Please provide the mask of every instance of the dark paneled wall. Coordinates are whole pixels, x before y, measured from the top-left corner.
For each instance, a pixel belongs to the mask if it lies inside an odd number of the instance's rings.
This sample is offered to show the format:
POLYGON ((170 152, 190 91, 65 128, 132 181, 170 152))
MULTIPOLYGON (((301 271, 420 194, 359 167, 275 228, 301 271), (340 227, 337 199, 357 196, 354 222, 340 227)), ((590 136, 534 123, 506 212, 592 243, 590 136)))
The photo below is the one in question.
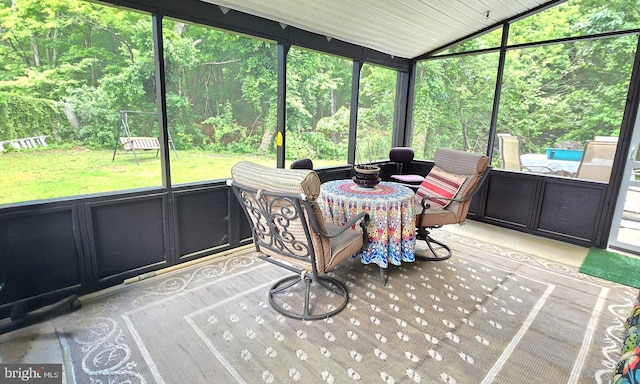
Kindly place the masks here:
MULTIPOLYGON (((235 197, 228 186, 221 181, 210 184, 181 187, 173 191, 163 190, 143 191, 8 208, 0 212, 0 280, 5 286, 0 292, 0 317, 7 317, 12 305, 27 300, 32 308, 45 305, 72 293, 83 294, 121 283, 128 278, 251 243, 250 229, 235 197)), ((469 215, 471 219, 585 246, 602 246, 601 215, 606 204, 604 197, 608 185, 571 179, 543 177, 533 174, 492 171, 482 190, 473 200, 469 215)), ((317 170, 322 181, 349 178, 353 175, 350 166, 317 170)), ((426 174, 432 165, 425 162, 412 167, 412 172, 426 174)), ((396 168, 391 164, 380 164, 383 175, 390 175, 396 168)))
POLYGON ((125 279, 190 260, 227 250, 250 242, 250 230, 235 201, 229 199, 230 190, 222 181, 206 186, 188 187, 175 191, 143 191, 67 201, 64 205, 55 202, 4 209, 0 215, 0 286, 4 285, 0 291, 0 318, 9 316, 12 306, 26 302, 25 310, 49 304, 71 294, 83 294, 122 283, 125 279))
POLYGON ((176 205, 175 215, 176 219, 176 252, 181 261, 195 258, 203 253, 209 253, 215 249, 229 244, 229 219, 230 213, 228 197, 229 192, 227 188, 223 186, 215 189, 189 190, 175 193, 176 205))
POLYGON ((166 211, 166 194, 152 194, 152 195, 104 201, 94 203, 90 202, 85 205, 88 228, 88 241, 91 259, 92 275, 98 283, 118 283, 135 272, 152 268, 157 269, 169 265, 169 259, 167 229, 165 223, 167 218, 166 211))
POLYGON ((485 210, 481 214, 481 221, 585 246, 601 246, 602 240, 601 218, 605 203, 606 184, 582 181, 574 179, 544 177, 536 174, 516 173, 494 171, 488 181, 485 210))
POLYGON ((510 226, 518 228, 526 228, 531 226, 530 220, 534 209, 535 195, 537 190, 536 186, 538 182, 535 178, 525 177, 521 174, 504 172, 493 172, 487 183, 488 190, 484 215, 486 219, 498 223, 508 223, 510 226), (517 197, 511 200, 511 196, 517 197))
POLYGON ((5 285, 0 292, 0 317, 7 317, 10 309, 8 304, 28 298, 35 298, 29 307, 37 307, 79 290, 87 284, 85 266, 88 261, 83 255, 78 222, 78 214, 75 205, 47 208, 23 209, 14 213, 0 215, 0 285, 5 285))
POLYGON ((598 208, 602 202, 604 194, 602 188, 595 188, 587 186, 574 186, 560 182, 545 182, 542 189, 543 193, 536 230, 555 234, 559 236, 565 236, 572 237, 579 241, 590 242, 595 239, 598 214, 598 208))

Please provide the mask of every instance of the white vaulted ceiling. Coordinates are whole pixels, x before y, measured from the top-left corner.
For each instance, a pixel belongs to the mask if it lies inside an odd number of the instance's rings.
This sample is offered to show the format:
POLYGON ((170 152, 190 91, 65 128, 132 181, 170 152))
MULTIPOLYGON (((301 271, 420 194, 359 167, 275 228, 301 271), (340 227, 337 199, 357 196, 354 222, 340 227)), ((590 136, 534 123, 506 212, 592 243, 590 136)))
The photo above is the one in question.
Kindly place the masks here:
POLYGON ((294 27, 376 50, 394 56, 406 58, 413 58, 490 26, 528 11, 550 1, 548 0, 203 0, 217 5, 275 21, 294 27))

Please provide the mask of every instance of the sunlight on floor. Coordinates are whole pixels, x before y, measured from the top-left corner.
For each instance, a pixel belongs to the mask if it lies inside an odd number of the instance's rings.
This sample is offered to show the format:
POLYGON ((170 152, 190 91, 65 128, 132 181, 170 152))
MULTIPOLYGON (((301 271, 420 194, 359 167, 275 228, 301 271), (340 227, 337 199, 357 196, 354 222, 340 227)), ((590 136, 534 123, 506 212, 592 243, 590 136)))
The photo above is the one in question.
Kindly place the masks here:
POLYGON ((482 240, 496 245, 534 255, 546 259, 572 266, 577 267, 581 265, 589 250, 588 248, 540 237, 471 220, 466 220, 465 224, 460 226, 452 225, 447 226, 445 229, 450 232, 469 237, 482 240))

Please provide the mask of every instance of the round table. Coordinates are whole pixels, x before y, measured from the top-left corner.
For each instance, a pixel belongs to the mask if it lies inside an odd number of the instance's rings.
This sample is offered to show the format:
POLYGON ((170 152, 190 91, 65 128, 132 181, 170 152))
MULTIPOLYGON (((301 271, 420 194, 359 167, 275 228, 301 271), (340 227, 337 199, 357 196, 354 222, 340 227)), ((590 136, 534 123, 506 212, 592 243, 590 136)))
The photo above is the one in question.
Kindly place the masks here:
POLYGON ((523 166, 527 166, 531 172, 538 173, 551 173, 566 176, 575 176, 580 165, 580 161, 576 161, 552 159, 548 159, 546 154, 523 154, 521 157, 521 162, 523 166))
POLYGON ((354 257, 360 256, 363 264, 375 263, 381 268, 387 268, 389 263, 400 266, 402 262, 411 262, 415 261, 414 251, 416 242, 414 208, 414 192, 409 188, 393 182, 380 182, 375 188, 364 188, 357 185, 351 180, 336 180, 322 184, 318 201, 325 219, 329 220, 338 225, 343 225, 351 218, 362 212, 368 212, 371 220, 368 230, 369 244, 366 250, 358 252, 354 257))

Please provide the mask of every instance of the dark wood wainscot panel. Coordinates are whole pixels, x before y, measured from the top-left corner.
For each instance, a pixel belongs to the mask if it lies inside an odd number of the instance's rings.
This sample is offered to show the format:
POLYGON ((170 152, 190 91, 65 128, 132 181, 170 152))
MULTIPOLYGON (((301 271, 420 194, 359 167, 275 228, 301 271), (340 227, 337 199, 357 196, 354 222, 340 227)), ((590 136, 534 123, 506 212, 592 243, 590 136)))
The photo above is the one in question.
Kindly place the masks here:
POLYGON ((549 178, 543 185, 543 196, 536 230, 549 233, 565 235, 575 240, 590 242, 595 240, 596 227, 603 203, 604 191, 604 185, 583 183, 579 184, 559 181, 555 182, 549 178))
POLYGON ((233 203, 237 205, 237 210, 238 214, 236 215, 237 221, 237 227, 238 237, 239 241, 244 244, 248 243, 253 242, 252 226, 250 225, 248 220, 245 215, 241 210, 239 203, 232 191, 230 195, 233 199, 233 203))
POLYGON ((316 170, 316 174, 317 173, 322 183, 329 181, 344 179, 350 179, 353 175, 352 167, 351 166, 347 167, 316 170))
POLYGON ((177 252, 181 260, 185 260, 201 256, 205 253, 209 253, 217 247, 224 246, 229 246, 229 189, 226 185, 216 188, 184 191, 175 193, 176 209, 176 229, 177 235, 176 246, 177 252))
POLYGON ((82 254, 77 211, 74 205, 56 208, 40 209, 28 212, 0 215, 0 284, 4 283, 4 287, 0 291, 0 317, 7 317, 12 303, 21 302, 26 311, 50 304, 72 293, 79 293, 86 277, 82 254))
POLYGON ((167 206, 165 193, 139 197, 114 200, 96 203, 90 203, 86 205, 87 218, 91 248, 91 256, 93 273, 98 282, 108 285, 135 275, 160 268, 168 263, 168 238, 165 225, 167 217, 165 207, 167 206))
POLYGON ((492 172, 488 182, 488 189, 485 212, 485 220, 488 222, 494 221, 518 228, 524 228, 528 227, 531 217, 535 201, 536 179, 530 176, 516 173, 500 172, 492 172))

